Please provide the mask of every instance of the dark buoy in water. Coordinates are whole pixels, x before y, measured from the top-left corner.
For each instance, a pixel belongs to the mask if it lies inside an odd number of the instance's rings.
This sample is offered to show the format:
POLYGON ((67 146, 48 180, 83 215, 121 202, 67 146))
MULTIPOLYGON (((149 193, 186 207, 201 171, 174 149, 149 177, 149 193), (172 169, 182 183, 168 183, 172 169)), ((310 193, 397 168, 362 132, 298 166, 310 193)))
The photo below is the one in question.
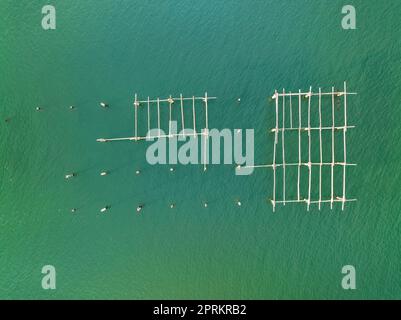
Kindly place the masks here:
POLYGON ((7 123, 9 123, 11 120, 11 118, 6 118, 5 121, 7 123))

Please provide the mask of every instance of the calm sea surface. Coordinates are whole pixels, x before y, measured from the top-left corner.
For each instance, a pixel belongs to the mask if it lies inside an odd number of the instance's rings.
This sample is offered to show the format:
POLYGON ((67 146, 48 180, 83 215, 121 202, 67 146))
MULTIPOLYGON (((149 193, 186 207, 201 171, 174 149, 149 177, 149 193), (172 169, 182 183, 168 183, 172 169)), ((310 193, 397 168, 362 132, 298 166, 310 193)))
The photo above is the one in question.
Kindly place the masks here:
MULTIPOLYGON (((48 1, 16 1, 2 0, 0 4, 0 253, 0 298, 84 298, 131 298, 135 299, 194 298, 261 299, 300 298, 390 298, 401 298, 400 202, 401 74, 401 1, 352 1, 357 10, 357 30, 344 31, 341 27, 343 1, 202 1, 93 1, 52 1, 57 11, 57 30, 45 32, 41 27, 41 9, 48 1), (349 123, 358 126, 348 133, 348 160, 359 165, 347 171, 347 194, 359 202, 347 204, 343 214, 339 203, 332 212, 329 205, 307 212, 304 204, 279 207, 273 215, 271 203, 273 170, 258 169, 251 176, 235 177, 233 165, 211 165, 204 174, 202 166, 177 166, 172 174, 167 166, 150 166, 144 158, 148 142, 96 144, 96 138, 130 136, 134 130, 132 102, 135 91, 143 98, 173 95, 201 95, 206 91, 219 99, 209 104, 209 127, 214 128, 255 128, 255 161, 262 164, 272 162, 273 137, 268 131, 274 124, 274 102, 267 98, 277 89, 341 88, 345 79, 351 91, 359 93, 348 100, 349 123), (46 264, 55 265, 57 272, 57 291, 46 291, 41 288, 41 267, 46 264), (348 264, 355 265, 357 272, 357 290, 352 292, 341 289, 341 267, 348 264), (65 181, 64 174, 77 171, 76 179, 65 181), (106 110, 99 107, 99 101, 107 101, 111 107, 106 110), (98 211, 107 204, 112 207, 104 216, 98 211), (139 216, 135 209, 139 203, 146 204, 139 216), (110 170, 110 176, 100 177, 101 170, 110 170), (34 112, 37 106, 42 106, 43 112, 34 112), (78 208, 76 215, 70 212, 71 208, 78 208), (238 198, 243 206, 235 205, 238 198)), ((295 175, 289 171, 286 183, 291 184, 295 175)), ((342 181, 339 175, 335 180, 337 188, 342 181)))

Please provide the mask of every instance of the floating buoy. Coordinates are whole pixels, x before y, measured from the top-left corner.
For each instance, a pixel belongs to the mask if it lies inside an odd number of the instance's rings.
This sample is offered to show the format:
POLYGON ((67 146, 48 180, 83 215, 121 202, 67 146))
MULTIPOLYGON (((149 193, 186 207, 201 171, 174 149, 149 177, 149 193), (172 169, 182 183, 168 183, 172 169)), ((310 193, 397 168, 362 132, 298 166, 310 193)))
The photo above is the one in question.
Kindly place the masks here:
POLYGON ((170 208, 172 209, 175 208, 175 204, 170 204, 170 208))
POLYGON ((108 106, 108 104, 104 102, 100 102, 100 106, 104 108, 107 108, 108 106))
POLYGON ((237 100, 239 104, 241 101, 241 99, 239 98, 237 100))
POLYGON ((69 174, 65 175, 65 179, 70 179, 76 176, 76 174, 74 173, 69 174))
POLYGON ((174 170, 173 166, 172 168, 171 166, 169 170, 171 171, 169 172, 171 172, 175 171, 174 170))
POLYGON ((69 106, 70 111, 71 110, 74 110, 75 108, 75 107, 71 105, 72 106, 69 106))
POLYGON ((103 171, 99 174, 102 176, 104 176, 108 175, 108 171, 103 171))
POLYGON ((139 205, 136 209, 136 210, 138 213, 143 209, 143 205, 139 205))
POLYGON ((73 213, 74 213, 78 210, 76 208, 72 208, 71 211, 73 213))
POLYGON ((242 205, 241 201, 237 200, 237 205, 240 206, 242 205))
POLYGON ((110 206, 106 206, 102 208, 101 208, 100 212, 103 213, 107 211, 108 209, 109 211, 110 206))
POLYGON ((36 107, 35 110, 37 111, 41 111, 43 109, 40 107, 36 107))
POLYGON ((139 175, 140 174, 140 170, 136 170, 135 174, 136 172, 136 175, 139 175))
POLYGON ((208 203, 206 202, 204 202, 204 207, 207 208, 208 207, 208 203))

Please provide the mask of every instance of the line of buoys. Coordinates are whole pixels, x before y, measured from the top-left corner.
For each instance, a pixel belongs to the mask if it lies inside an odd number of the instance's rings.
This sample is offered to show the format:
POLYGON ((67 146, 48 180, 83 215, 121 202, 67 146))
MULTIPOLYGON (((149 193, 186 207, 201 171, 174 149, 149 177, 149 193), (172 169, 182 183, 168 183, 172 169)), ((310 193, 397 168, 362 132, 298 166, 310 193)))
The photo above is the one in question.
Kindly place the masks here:
MULTIPOLYGON (((356 201, 356 199, 345 199, 341 197, 336 197, 332 199, 331 200, 332 202, 347 202, 356 201)), ((292 202, 303 202, 310 205, 314 203, 318 203, 318 201, 311 201, 307 199, 303 199, 299 201, 289 201, 292 202)), ((111 205, 108 205, 100 209, 100 213, 105 213, 111 209, 111 205)), ((137 214, 140 214, 145 205, 141 204, 136 207, 136 210, 137 214)), ((268 199, 268 202, 273 203, 271 204, 276 207, 277 203, 283 203, 283 201, 276 201, 272 199, 268 199)), ((243 203, 239 200, 235 200, 235 204, 239 207, 242 207, 243 203)), ((170 209, 175 209, 176 207, 176 203, 170 203, 169 206, 170 209)), ((72 208, 70 209, 71 213, 76 213, 78 210, 78 208, 72 208)), ((204 208, 208 208, 208 202, 204 201, 202 204, 204 208)), ((330 200, 328 200, 324 200, 326 201, 320 201, 323 203, 330 202, 330 200)))
MULTIPOLYGON (((71 106, 68 106, 68 109, 71 111, 76 109, 77 108, 73 105, 69 105, 71 106)), ((42 107, 39 106, 35 108, 35 111, 42 111, 44 110, 43 107, 42 107)), ((102 107, 106 107, 109 105, 102 103, 101 104, 102 107)))
MULTIPOLYGON (((76 109, 76 106, 73 105, 69 105, 71 106, 68 106, 68 108, 71 112, 72 111, 76 109)), ((38 107, 35 108, 35 111, 42 111, 44 110, 43 107, 38 106, 38 107)), ((100 104, 101 106, 106 108, 107 106, 108 108, 108 105, 102 102, 100 104)))

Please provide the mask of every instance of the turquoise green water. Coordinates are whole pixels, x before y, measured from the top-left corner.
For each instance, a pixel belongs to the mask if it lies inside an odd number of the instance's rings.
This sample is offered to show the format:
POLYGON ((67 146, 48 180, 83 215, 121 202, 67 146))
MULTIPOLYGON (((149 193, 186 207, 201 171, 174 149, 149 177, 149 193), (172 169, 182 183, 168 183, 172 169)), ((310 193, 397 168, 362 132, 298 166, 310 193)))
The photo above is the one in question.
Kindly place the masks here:
POLYGON ((357 31, 344 31, 341 27, 341 1, 53 1, 57 11, 57 30, 44 32, 41 27, 41 8, 47 1, 3 1, 0 5, 0 59, 1 65, 0 104, 0 298, 85 298, 173 299, 177 298, 268 299, 296 298, 343 299, 401 298, 400 203, 399 199, 401 118, 399 90, 401 82, 400 1, 352 1, 357 10, 357 31), (358 127, 348 134, 348 158, 359 166, 349 169, 347 193, 359 201, 348 205, 343 214, 338 204, 332 212, 327 205, 319 212, 315 207, 308 213, 304 205, 280 206, 274 215, 268 199, 272 191, 272 171, 261 169, 246 177, 235 176, 232 165, 211 165, 205 174, 200 166, 177 166, 173 174, 164 166, 149 166, 145 159, 146 143, 122 143, 96 144, 95 138, 127 136, 133 132, 133 93, 155 97, 181 93, 202 95, 205 90, 220 98, 209 107, 210 128, 255 128, 255 158, 258 163, 271 162, 273 138, 266 131, 274 125, 274 104, 266 100, 276 88, 340 87, 345 79, 358 96, 349 99, 349 121, 358 127), (41 288, 41 267, 47 264, 55 265, 57 272, 57 290, 47 292, 41 288), (348 264, 355 265, 357 272, 357 291, 346 291, 341 288, 341 267, 348 264), (65 181, 63 175, 72 171, 79 173, 76 179, 65 181), (109 214, 101 215, 98 209, 111 204, 109 214), (146 203, 141 215, 135 213, 138 203, 146 203), (107 111, 99 107, 100 100, 111 104, 107 111), (99 171, 109 169, 110 176, 100 178, 99 171), (242 199, 242 208, 234 205, 237 198, 242 199), (34 112, 37 105, 43 106, 43 112, 34 112), (178 204, 174 210, 168 209, 171 202, 178 204), (68 105, 74 105, 78 108, 70 113, 68 105), (206 210, 201 203, 206 200, 210 204, 206 210), (75 215, 69 211, 74 207, 79 209, 75 215))

